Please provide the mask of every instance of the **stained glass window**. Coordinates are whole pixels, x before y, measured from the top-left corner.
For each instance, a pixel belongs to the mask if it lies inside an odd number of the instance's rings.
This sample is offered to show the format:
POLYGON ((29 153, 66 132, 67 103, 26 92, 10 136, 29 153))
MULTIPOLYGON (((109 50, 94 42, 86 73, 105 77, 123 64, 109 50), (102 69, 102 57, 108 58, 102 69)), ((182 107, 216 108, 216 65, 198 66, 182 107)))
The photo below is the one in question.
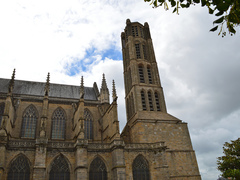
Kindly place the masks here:
POLYGON ((133 162, 132 168, 133 172, 133 180, 148 180, 150 179, 149 170, 148 164, 144 157, 142 155, 138 155, 140 156, 137 156, 133 162))
POLYGON ((145 83, 144 76, 143 66, 141 65, 138 66, 139 75, 140 83, 145 83))
POLYGON ((153 105, 152 98, 152 94, 149 90, 148 95, 149 107, 150 111, 153 111, 154 110, 153 105))
POLYGON ((144 91, 141 91, 141 95, 142 107, 143 110, 146 110, 146 104, 144 91))
POLYGON ((159 93, 155 92, 155 99, 157 111, 160 111, 161 110, 160 107, 159 99, 158 94, 159 93))
POLYGON ((59 155, 52 163, 50 172, 49 176, 49 180, 70 180, 70 172, 68 164, 66 160, 63 155, 59 155))
POLYGON ((8 173, 7 180, 30 180, 30 167, 28 161, 26 157, 22 155, 19 155, 11 164, 10 169, 8 173))
POLYGON ((52 118, 52 139, 64 139, 65 133, 65 124, 66 119, 65 114, 63 109, 59 108, 57 108, 54 112, 52 118))
POLYGON ((0 106, 0 127, 2 122, 2 117, 4 113, 5 104, 3 103, 1 103, 0 106))
POLYGON ((84 119, 85 136, 85 139, 93 139, 93 119, 91 113, 90 114, 89 110, 85 109, 84 112, 85 121, 84 119))
POLYGON ((92 161, 92 162, 90 166, 89 176, 89 180, 107 180, 107 170, 105 165, 103 161, 98 157, 96 158, 92 161))
POLYGON ((21 137, 28 138, 34 138, 35 136, 37 120, 38 116, 37 118, 37 112, 36 108, 32 105, 31 105, 27 107, 24 112, 22 122, 21 137))

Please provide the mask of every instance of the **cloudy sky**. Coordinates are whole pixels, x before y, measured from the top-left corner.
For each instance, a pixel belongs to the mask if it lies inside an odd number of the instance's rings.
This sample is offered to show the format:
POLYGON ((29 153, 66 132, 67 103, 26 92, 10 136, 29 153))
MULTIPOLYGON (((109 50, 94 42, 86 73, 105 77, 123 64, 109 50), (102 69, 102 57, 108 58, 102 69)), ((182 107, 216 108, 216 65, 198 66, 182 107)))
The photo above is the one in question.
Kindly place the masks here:
POLYGON ((0 78, 10 78, 14 68, 16 68, 16 79, 45 82, 47 73, 51 73, 51 82, 75 85, 80 85, 80 76, 84 76, 85 86, 91 86, 95 80, 100 88, 102 73, 105 73, 109 89, 111 90, 111 81, 115 78, 119 101, 119 117, 121 130, 126 123, 124 98, 123 74, 120 35, 125 26, 127 18, 141 23, 148 22, 150 27, 152 37, 168 111, 171 114, 188 123, 192 141, 196 153, 200 171, 203 180, 215 180, 220 173, 216 169, 216 158, 222 155, 222 146, 224 142, 237 139, 240 134, 240 84, 239 80, 240 74, 240 39, 239 32, 234 36, 227 35, 223 38, 215 33, 210 33, 209 29, 213 27, 212 23, 215 18, 209 15, 207 9, 196 5, 190 9, 181 10, 179 16, 161 8, 154 9, 142 0, 70 0, 66 1, 56 0, 22 0, 0 1, 0 61, 1 65, 0 78))

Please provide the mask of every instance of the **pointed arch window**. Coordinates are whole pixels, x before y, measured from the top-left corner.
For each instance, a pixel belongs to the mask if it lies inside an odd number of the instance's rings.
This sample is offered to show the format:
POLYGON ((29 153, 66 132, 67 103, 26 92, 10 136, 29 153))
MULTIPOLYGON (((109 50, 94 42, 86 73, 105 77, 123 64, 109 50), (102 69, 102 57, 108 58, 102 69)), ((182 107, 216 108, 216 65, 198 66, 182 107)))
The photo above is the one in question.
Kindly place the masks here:
POLYGON ((156 91, 155 94, 155 99, 157 111, 161 111, 160 106, 158 93, 156 91))
POLYGON ((152 78, 151 69, 149 65, 147 68, 148 77, 149 83, 150 84, 154 83, 152 82, 152 78))
POLYGON ((145 83, 144 76, 144 72, 143 67, 144 66, 140 65, 138 66, 139 76, 140 83, 145 83))
POLYGON ((149 90, 148 95, 149 107, 150 111, 154 111, 152 99, 152 94, 149 90))
POLYGON ((85 121, 84 119, 85 136, 85 139, 93 139, 93 119, 91 114, 89 110, 85 109, 84 112, 85 121))
POLYGON ((65 134, 65 130, 66 118, 64 110, 60 108, 57 108, 54 112, 52 118, 52 139, 64 139, 65 134))
POLYGON ((133 180, 148 180, 150 179, 149 168, 148 163, 145 158, 141 155, 139 156, 137 156, 133 162, 132 168, 133 172, 133 180))
POLYGON ((21 137, 26 138, 35 138, 36 126, 38 117, 37 114, 38 114, 36 108, 32 105, 30 105, 30 106, 26 108, 23 115, 22 124, 21 133, 21 137))
POLYGON ((0 106, 0 127, 1 125, 4 112, 5 104, 5 103, 1 103, 0 106))
POLYGON ((146 106, 145 95, 144 91, 141 91, 141 98, 142 106, 142 110, 146 110, 146 106))
POLYGON ((28 160, 25 156, 21 155, 20 155, 11 163, 9 172, 8 173, 7 180, 30 180, 30 166, 28 160))
POLYGON ((63 155, 59 155, 52 163, 50 172, 49 176, 49 180, 70 180, 70 172, 68 164, 66 160, 63 155))
POLYGON ((107 170, 104 162, 98 157, 96 157, 92 162, 90 166, 89 176, 89 180, 107 180, 107 170))

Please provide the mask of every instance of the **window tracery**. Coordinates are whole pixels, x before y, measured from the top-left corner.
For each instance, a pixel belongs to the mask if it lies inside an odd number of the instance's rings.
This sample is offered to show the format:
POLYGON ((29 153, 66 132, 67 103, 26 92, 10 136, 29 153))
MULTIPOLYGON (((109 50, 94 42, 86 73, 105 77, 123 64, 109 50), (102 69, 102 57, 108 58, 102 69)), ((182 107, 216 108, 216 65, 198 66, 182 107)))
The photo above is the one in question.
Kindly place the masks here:
POLYGON ((59 155, 52 163, 50 172, 49 176, 49 180, 70 180, 70 172, 68 164, 66 160, 63 156, 64 155, 59 155))
POLYGON ((107 170, 104 162, 98 157, 96 157, 92 162, 90 166, 89 176, 89 180, 107 180, 107 170))
POLYGON ((85 134, 85 138, 88 139, 93 139, 93 119, 91 113, 90 114, 89 110, 85 109, 84 111, 84 115, 85 119, 84 122, 85 134))
POLYGON ((32 105, 28 106, 30 107, 27 107, 23 115, 22 124, 21 133, 21 137, 28 138, 35 138, 36 127, 37 121, 37 112, 36 108, 32 105))
POLYGON ((138 155, 140 156, 137 156, 133 162, 132 168, 133 170, 133 179, 136 180, 149 180, 150 178, 149 169, 148 164, 144 157, 142 155, 138 155))
POLYGON ((58 108, 54 111, 52 118, 52 139, 64 139, 65 133, 65 123, 66 119, 65 114, 63 110, 64 109, 58 108))
POLYGON ((30 180, 30 168, 27 158, 22 155, 19 155, 11 164, 10 169, 8 173, 7 180, 30 180))

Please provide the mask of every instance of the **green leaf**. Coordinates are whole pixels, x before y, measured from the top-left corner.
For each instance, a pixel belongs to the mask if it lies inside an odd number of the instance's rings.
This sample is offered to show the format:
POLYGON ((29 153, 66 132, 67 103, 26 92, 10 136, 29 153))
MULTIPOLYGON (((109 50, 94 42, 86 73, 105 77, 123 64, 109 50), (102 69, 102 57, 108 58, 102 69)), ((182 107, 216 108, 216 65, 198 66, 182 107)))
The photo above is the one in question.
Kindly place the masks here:
POLYGON ((216 31, 218 28, 218 26, 213 27, 215 28, 213 28, 209 30, 213 32, 216 31))
POLYGON ((214 10, 209 7, 208 6, 209 12, 209 14, 213 14, 214 10))
POLYGON ((229 4, 225 3, 218 3, 220 4, 216 4, 217 9, 220 11, 227 11, 229 7, 229 4))
POLYGON ((171 5, 172 7, 176 6, 176 1, 175 0, 171 0, 171 5))
POLYGON ((220 11, 214 15, 218 16, 221 16, 224 12, 225 11, 220 11))
POLYGON ((201 6, 205 6, 206 4, 206 0, 201 0, 201 6))
POLYGON ((200 3, 200 0, 193 0, 194 3, 200 3))
POLYGON ((181 4, 179 5, 183 8, 186 8, 186 5, 185 4, 181 4))
POLYGON ((177 10, 176 6, 173 11, 174 14, 177 10))
POLYGON ((222 16, 222 17, 218 19, 213 22, 214 24, 217 23, 222 23, 224 19, 224 16, 222 16))

